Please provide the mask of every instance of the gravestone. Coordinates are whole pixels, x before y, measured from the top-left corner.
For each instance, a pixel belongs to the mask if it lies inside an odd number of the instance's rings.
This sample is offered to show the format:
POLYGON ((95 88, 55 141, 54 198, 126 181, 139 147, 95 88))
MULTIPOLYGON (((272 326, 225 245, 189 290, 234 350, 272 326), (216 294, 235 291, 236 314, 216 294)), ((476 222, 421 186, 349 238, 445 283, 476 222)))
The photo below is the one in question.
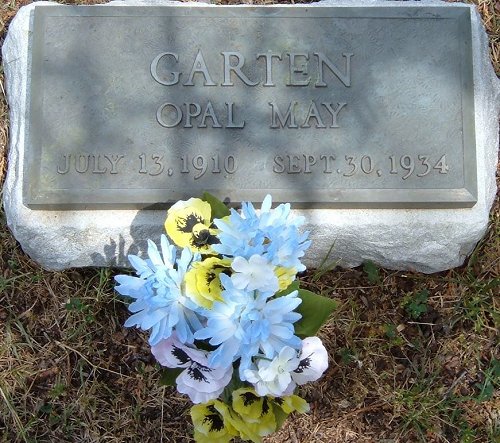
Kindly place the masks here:
POLYGON ((144 252, 146 238, 159 239, 168 204, 208 191, 236 205, 243 200, 259 202, 270 192, 276 202, 289 201, 297 214, 305 215, 313 242, 306 264, 314 267, 331 251, 330 259, 351 267, 368 259, 389 268, 435 272, 460 265, 484 233, 494 195, 498 139, 499 85, 488 58, 486 37, 474 6, 436 2, 323 2, 307 5, 255 7, 251 6, 218 7, 196 4, 123 2, 101 6, 71 7, 41 2, 22 8, 11 25, 2 51, 11 111, 11 144, 4 200, 8 224, 25 251, 47 269, 60 269, 73 266, 127 265, 126 254, 144 252))

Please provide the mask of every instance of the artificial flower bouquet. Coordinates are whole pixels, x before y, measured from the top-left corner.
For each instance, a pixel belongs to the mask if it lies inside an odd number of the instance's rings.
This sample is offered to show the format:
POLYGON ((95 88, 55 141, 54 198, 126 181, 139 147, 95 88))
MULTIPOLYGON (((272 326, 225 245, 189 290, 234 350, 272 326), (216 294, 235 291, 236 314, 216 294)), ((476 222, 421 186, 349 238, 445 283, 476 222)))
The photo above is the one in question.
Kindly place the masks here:
POLYGON ((195 441, 200 442, 227 442, 236 437, 255 442, 277 430, 292 411, 307 412, 309 407, 305 400, 294 394, 297 386, 319 379, 328 366, 327 351, 315 334, 335 307, 334 301, 300 288, 295 276, 306 267, 299 261, 309 246, 308 233, 298 231, 304 218, 290 216, 290 204, 281 204, 273 209, 270 195, 264 199, 260 211, 256 211, 251 203, 243 203, 240 212, 230 208, 206 192, 202 197, 177 202, 168 210, 165 226, 168 237, 161 235, 160 248, 148 239, 148 259, 143 259, 130 254, 129 259, 138 276, 116 275, 117 292, 134 300, 128 307, 133 314, 124 325, 152 331, 149 340, 152 353, 163 368, 161 383, 176 385, 178 391, 188 396, 194 404, 191 409, 195 441))

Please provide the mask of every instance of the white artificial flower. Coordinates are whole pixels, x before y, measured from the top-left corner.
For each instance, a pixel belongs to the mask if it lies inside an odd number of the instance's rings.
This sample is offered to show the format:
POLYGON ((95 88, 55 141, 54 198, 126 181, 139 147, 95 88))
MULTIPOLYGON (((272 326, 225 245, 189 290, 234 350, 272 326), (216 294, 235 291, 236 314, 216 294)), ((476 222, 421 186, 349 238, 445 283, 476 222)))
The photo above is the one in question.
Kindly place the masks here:
POLYGON ((259 359, 256 365, 256 369, 245 369, 244 374, 247 381, 252 383, 258 395, 262 397, 268 395, 276 397, 280 397, 292 394, 296 384, 292 379, 291 375, 300 363, 295 349, 285 346, 273 360, 263 359, 259 359))
POLYGON ((276 292, 279 287, 279 282, 277 277, 274 272, 275 266, 270 263, 265 257, 255 254, 250 257, 248 261, 244 258, 239 256, 234 258, 231 266, 234 272, 231 277, 234 287, 241 290, 245 289, 249 291, 258 290, 265 292, 276 292))
POLYGON ((177 389, 180 393, 187 394, 194 404, 205 403, 218 397, 222 392, 231 379, 233 371, 232 365, 225 367, 213 368, 208 365, 207 352, 185 346, 178 341, 174 335, 169 338, 161 341, 156 345, 151 348, 153 354, 161 365, 171 368, 185 368, 176 379, 177 389))
POLYGON ((301 385, 319 379, 327 368, 328 366, 328 355, 326 349, 318 337, 317 336, 305 338, 302 342, 302 349, 299 356, 300 361, 298 365, 291 374, 291 378, 297 385, 301 385))

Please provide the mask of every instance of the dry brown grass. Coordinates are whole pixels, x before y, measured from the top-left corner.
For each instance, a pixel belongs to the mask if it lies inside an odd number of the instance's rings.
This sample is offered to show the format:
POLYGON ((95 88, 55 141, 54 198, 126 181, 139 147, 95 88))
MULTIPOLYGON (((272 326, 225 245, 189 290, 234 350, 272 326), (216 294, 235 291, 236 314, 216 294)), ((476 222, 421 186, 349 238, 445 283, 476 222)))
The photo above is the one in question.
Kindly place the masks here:
MULTIPOLYGON (((363 443, 368 442, 403 443, 420 441, 427 442, 499 443, 500 437, 499 363, 498 330, 500 319, 500 205, 497 198, 488 233, 466 265, 459 269, 432 275, 379 270, 379 279, 370 279, 362 269, 328 271, 323 274, 313 270, 302 276, 303 286, 337 299, 341 306, 320 333, 331 355, 330 367, 322 381, 303 388, 302 393, 311 404, 311 413, 289 419, 279 433, 267 439, 268 443, 288 442, 363 443), (411 314, 420 292, 428 290, 427 311, 414 319, 411 314)), ((189 402, 170 388, 159 387, 157 381, 159 373, 149 352, 145 335, 122 327, 127 314, 126 307, 112 290, 112 270, 92 269, 51 272, 42 270, 23 253, 5 225, 4 213, 0 211, 0 442, 190 442, 189 402)), ((500 5, 492 1, 477 0, 489 33, 492 58, 496 71, 500 74, 500 5)), ((0 181, 5 175, 8 134, 7 106, 3 98, 0 102, 0 181)), ((0 7, 0 42, 11 19, 19 7, 29 1, 5 0, 0 7)), ((71 4, 99 3, 95 1, 67 1, 71 4)), ((238 0, 223 0, 219 3, 242 3, 238 0)), ((266 0, 254 4, 272 3, 266 0)))

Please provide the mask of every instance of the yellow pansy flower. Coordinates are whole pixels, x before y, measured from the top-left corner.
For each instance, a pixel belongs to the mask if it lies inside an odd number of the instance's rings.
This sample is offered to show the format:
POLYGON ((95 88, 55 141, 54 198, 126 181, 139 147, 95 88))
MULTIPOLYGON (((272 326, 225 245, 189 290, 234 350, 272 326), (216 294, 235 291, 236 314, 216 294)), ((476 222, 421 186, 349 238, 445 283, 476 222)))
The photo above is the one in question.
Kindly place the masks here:
POLYGON ((195 430, 194 434, 195 441, 199 443, 227 443, 231 441, 233 437, 239 435, 229 421, 228 422, 220 411, 227 411, 227 406, 219 400, 214 400, 209 402, 192 406, 190 413, 195 430))
POLYGON ((199 262, 194 262, 192 268, 185 274, 186 294, 189 297, 197 304, 208 309, 211 309, 214 301, 223 301, 221 294, 223 289, 219 277, 220 273, 230 271, 231 261, 228 259, 222 259, 215 257, 211 257, 199 262))
POLYGON ((282 291, 288 288, 291 283, 295 280, 297 272, 295 268, 276 267, 274 274, 278 277, 279 291, 282 291))
POLYGON ((300 413, 304 413, 309 412, 310 408, 306 400, 296 395, 289 395, 291 396, 280 397, 273 400, 286 414, 289 414, 296 411, 300 413))
POLYGON ((240 433, 241 438, 250 440, 256 443, 260 443, 263 437, 269 435, 276 430, 276 421, 270 398, 257 396, 255 390, 250 388, 242 388, 232 392, 232 407, 239 416, 240 420, 232 423, 233 425, 240 433))
POLYGON ((216 236, 217 230, 210 227, 211 225, 211 208, 208 202, 195 198, 191 198, 186 201, 178 201, 168 210, 165 225, 166 232, 174 243, 178 246, 183 248, 188 247, 191 251, 206 254, 212 253, 211 245, 219 242, 216 236))

